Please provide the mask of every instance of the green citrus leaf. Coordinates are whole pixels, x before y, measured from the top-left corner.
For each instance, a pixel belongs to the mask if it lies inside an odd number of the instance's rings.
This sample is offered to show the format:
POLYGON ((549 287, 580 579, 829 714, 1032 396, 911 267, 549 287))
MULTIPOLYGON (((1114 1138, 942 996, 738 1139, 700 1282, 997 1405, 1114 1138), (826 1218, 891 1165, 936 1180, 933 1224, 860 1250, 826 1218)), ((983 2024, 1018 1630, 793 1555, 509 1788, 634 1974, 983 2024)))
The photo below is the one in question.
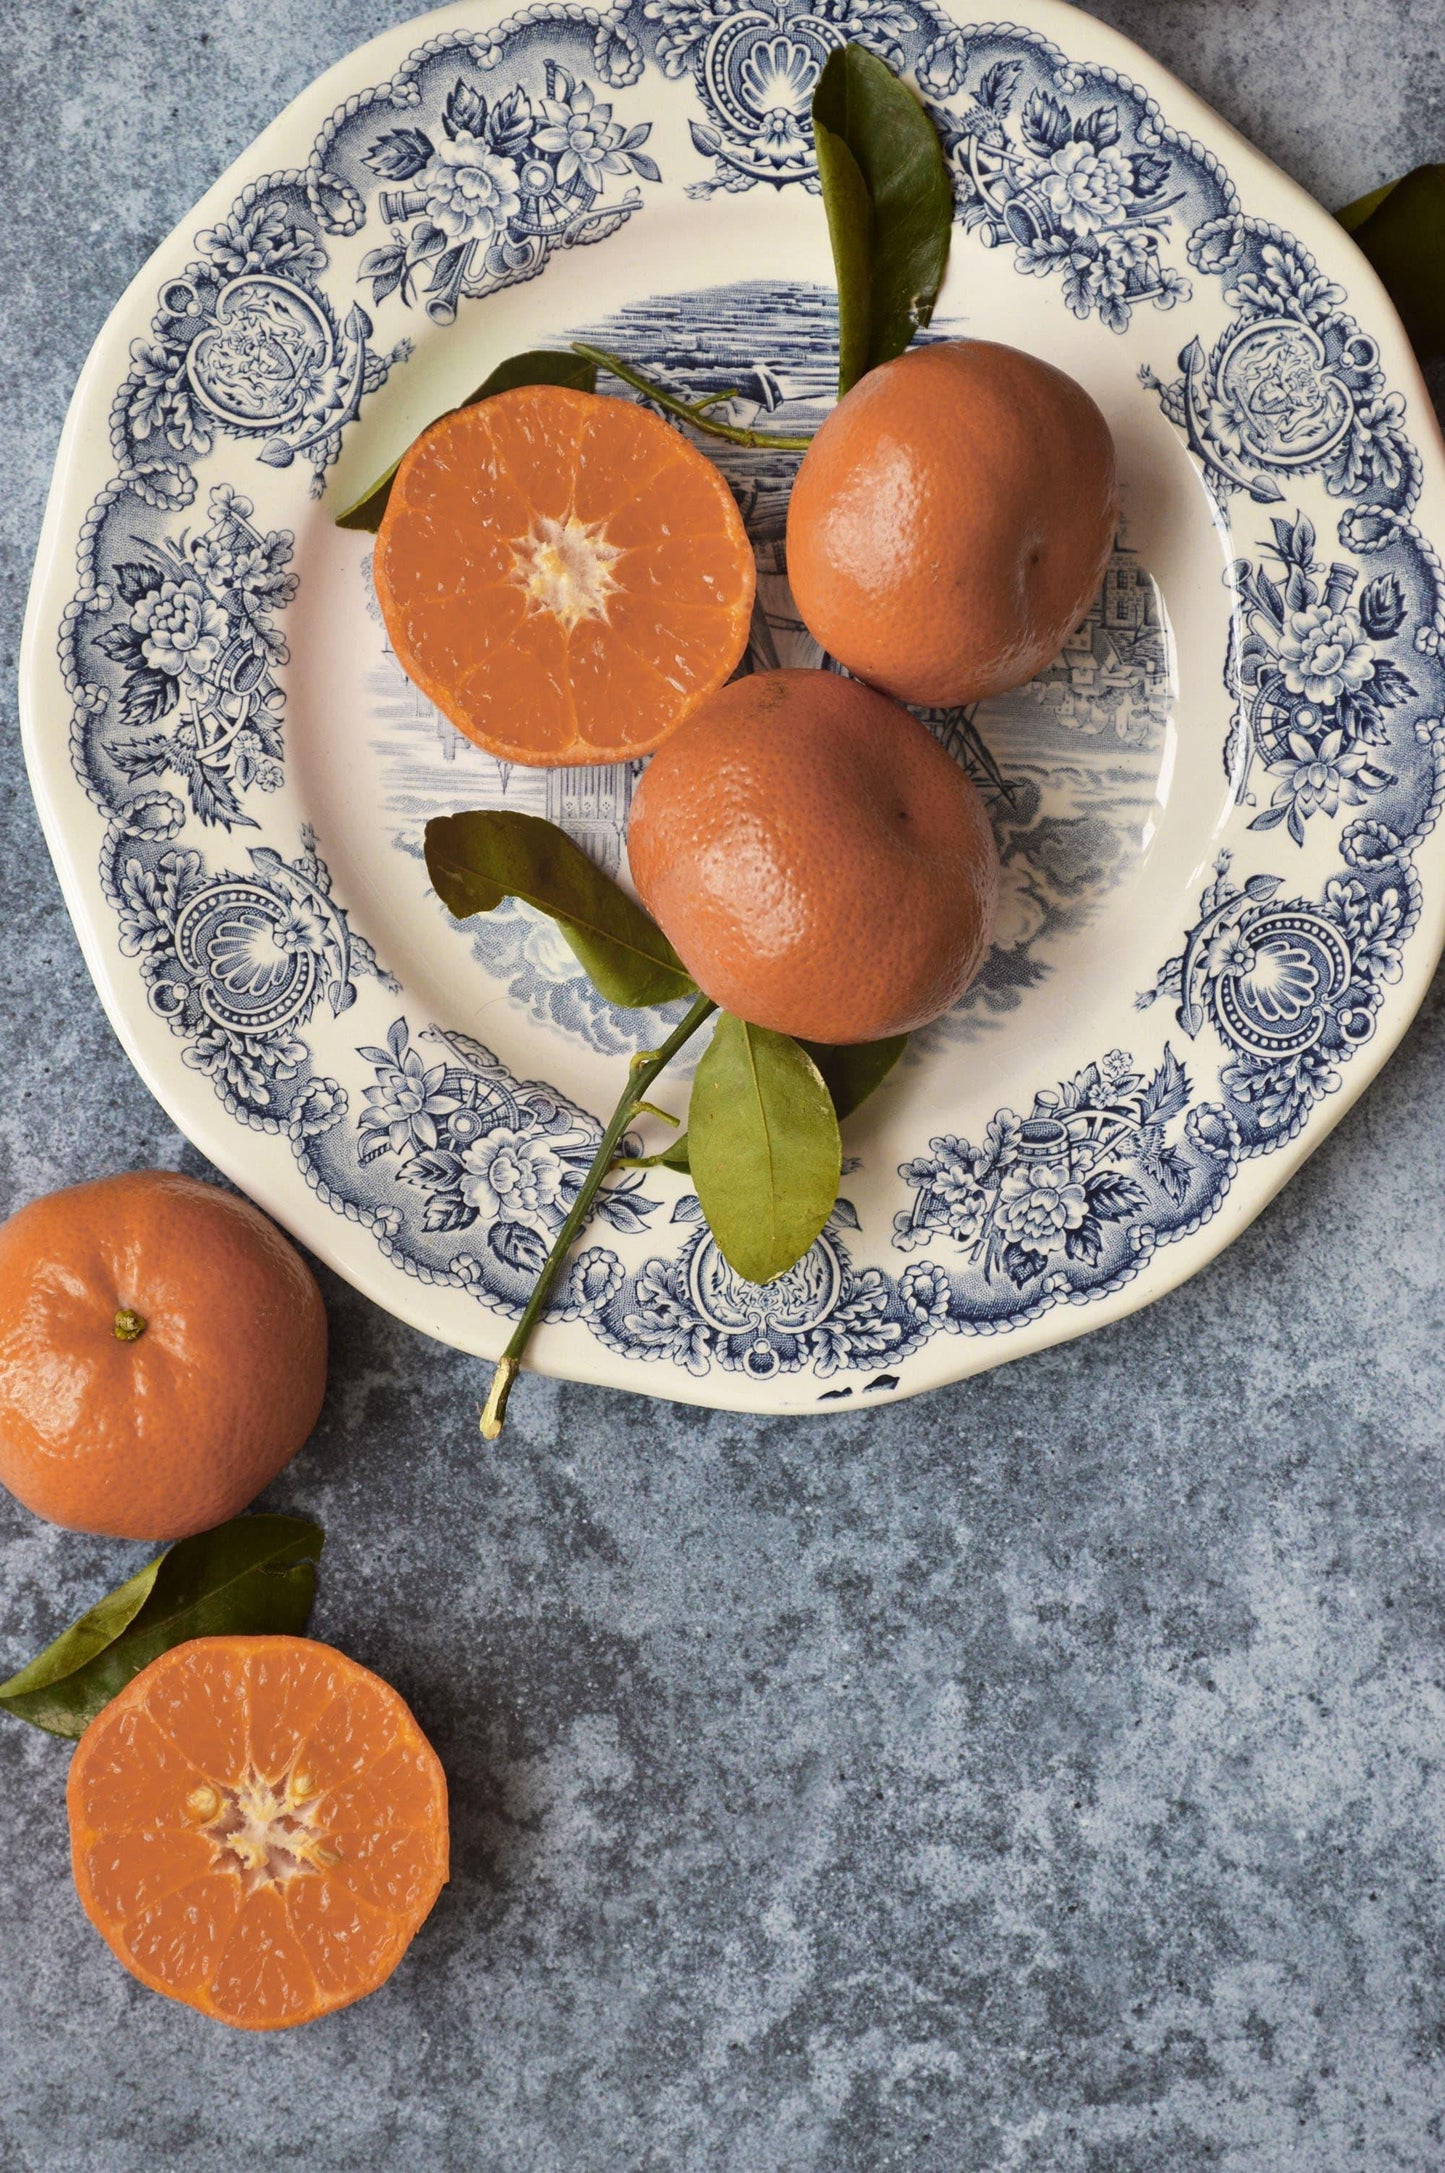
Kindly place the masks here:
POLYGON ((837 1117, 820 1071, 796 1041, 720 1012, 714 1034, 699 1063, 692 1088, 687 1139, 692 1177, 703 1212, 723 1255, 737 1273, 753 1283, 770 1282, 800 1260, 824 1227, 836 1201, 842 1163, 837 1117))
POLYGON ((288 1515, 242 1516, 211 1530, 180 1541, 93 1607, 0 1688, 0 1707, 51 1734, 77 1739, 94 1716, 143 1668, 169 1648, 200 1636, 230 1634, 301 1634, 309 1618, 323 1533, 314 1523, 288 1515))
POLYGON ((1420 359, 1425 362, 1445 352, 1445 164, 1421 165, 1385 189, 1375 191, 1339 215, 1385 284, 1420 359))
POLYGON ((1337 220, 1348 232, 1353 233, 1383 202, 1397 184, 1392 180, 1370 191, 1335 214, 1337 220))
POLYGON ((844 137, 834 132, 819 118, 815 101, 814 116, 815 149, 834 262, 839 304, 839 392, 844 393, 869 369, 872 332, 870 309, 872 262, 872 205, 862 172, 844 137))
POLYGON ((900 1059, 910 1037, 904 1034, 857 1045, 828 1045, 805 1041, 800 1044, 816 1064, 829 1091, 839 1121, 850 1115, 878 1088, 900 1059))
POLYGON ((494 909, 510 895, 551 917, 600 993, 611 1003, 630 1008, 658 1005, 697 994, 674 950, 649 916, 556 825, 534 816, 510 810, 476 810, 431 819, 425 827, 425 857, 432 884, 455 917, 462 919, 494 909))
POLYGON ((886 64, 858 44, 848 44, 830 54, 813 94, 812 111, 819 172, 834 258, 839 300, 840 395, 870 369, 902 353, 917 331, 929 324, 946 269, 953 218, 953 194, 938 134, 916 95, 886 64))
MULTIPOLYGON (((499 364, 461 407, 471 406, 498 394, 526 385, 557 384, 588 392, 596 391, 596 365, 574 353, 535 349, 510 358, 499 364)), ((365 494, 334 517, 337 526, 372 533, 378 530, 403 453, 365 494)))
POLYGON ((530 350, 509 358, 498 364, 480 386, 462 405, 470 406, 501 393, 526 386, 546 384, 562 386, 589 393, 595 391, 597 371, 594 363, 572 351, 530 350))
MULTIPOLYGON (((836 1045, 805 1042, 799 1043, 816 1065, 832 1098, 835 1114, 840 1122, 856 1110, 872 1094, 897 1063, 908 1043, 908 1035, 898 1035, 874 1042, 854 1045, 836 1045)), ((686 1174, 691 1170, 688 1135, 684 1130, 659 1152, 643 1157, 621 1158, 618 1165, 633 1168, 663 1167, 686 1174)))

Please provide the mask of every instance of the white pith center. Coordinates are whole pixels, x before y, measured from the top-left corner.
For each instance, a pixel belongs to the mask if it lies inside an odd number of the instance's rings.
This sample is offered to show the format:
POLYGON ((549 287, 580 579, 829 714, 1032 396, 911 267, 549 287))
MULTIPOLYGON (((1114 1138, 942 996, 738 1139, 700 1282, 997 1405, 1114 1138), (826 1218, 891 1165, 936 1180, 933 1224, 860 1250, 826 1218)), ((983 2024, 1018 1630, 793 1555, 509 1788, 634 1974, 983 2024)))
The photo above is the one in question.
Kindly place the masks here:
POLYGON ((318 1817, 315 1783, 304 1770, 294 1771, 276 1786, 252 1771, 234 1785, 215 1783, 196 1788, 187 1799, 187 1810, 211 1841, 215 1852, 215 1868, 238 1875, 247 1891, 264 1884, 280 1884, 297 1876, 326 1869, 340 1861, 340 1851, 328 1843, 318 1817))
POLYGON ((515 560, 513 577, 533 605, 552 614, 568 633, 584 619, 607 618, 609 603, 619 584, 612 569, 624 550, 606 541, 604 522, 588 523, 570 514, 563 520, 539 515, 530 536, 513 544, 515 560))

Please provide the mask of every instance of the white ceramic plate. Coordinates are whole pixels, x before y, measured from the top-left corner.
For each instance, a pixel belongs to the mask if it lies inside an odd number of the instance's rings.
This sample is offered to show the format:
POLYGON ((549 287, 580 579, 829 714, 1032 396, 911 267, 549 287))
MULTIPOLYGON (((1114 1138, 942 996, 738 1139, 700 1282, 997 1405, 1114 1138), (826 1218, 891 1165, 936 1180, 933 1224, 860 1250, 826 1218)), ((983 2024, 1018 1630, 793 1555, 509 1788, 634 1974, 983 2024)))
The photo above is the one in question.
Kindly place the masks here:
MULTIPOLYGON (((923 1390, 1115 1319, 1193 1274, 1253 1217, 1371 1079, 1415 1012, 1442 946, 1442 594, 1445 470, 1428 398, 1381 286, 1336 224, 1151 60, 1085 15, 1031 0, 1014 26, 975 25, 923 0, 633 0, 609 14, 567 1, 499 19, 485 5, 451 7, 375 40, 304 93, 208 195, 129 288, 88 360, 62 441, 26 625, 22 719, 34 791, 86 957, 123 1045, 175 1121, 229 1175, 369 1296, 432 1335, 488 1357, 498 1353, 632 1050, 658 1037, 657 1016, 607 1010, 546 924, 517 909, 459 928, 428 890, 419 849, 428 814, 491 803, 548 813, 617 869, 633 773, 509 769, 471 749, 408 685, 385 646, 362 538, 331 518, 417 431, 513 351, 588 334, 693 396, 737 385, 736 412, 796 431, 821 417, 834 373, 831 265, 805 125, 812 84, 830 47, 857 37, 910 71, 940 122, 958 187, 959 223, 936 329, 1006 340, 1055 359, 1089 386, 1114 427, 1125 485, 1121 543, 1096 612, 1056 665, 1019 694, 931 722, 970 767, 987 748, 1009 790, 989 789, 1007 877, 999 941, 980 983, 847 1127, 844 1196, 826 1236, 776 1285, 743 1285, 719 1259, 684 1180, 658 1170, 612 1187, 531 1355, 552 1373, 737 1408, 802 1411, 923 1390)), ((788 463, 712 446, 740 493, 763 573, 753 663, 818 661, 790 608, 781 551, 788 463)))

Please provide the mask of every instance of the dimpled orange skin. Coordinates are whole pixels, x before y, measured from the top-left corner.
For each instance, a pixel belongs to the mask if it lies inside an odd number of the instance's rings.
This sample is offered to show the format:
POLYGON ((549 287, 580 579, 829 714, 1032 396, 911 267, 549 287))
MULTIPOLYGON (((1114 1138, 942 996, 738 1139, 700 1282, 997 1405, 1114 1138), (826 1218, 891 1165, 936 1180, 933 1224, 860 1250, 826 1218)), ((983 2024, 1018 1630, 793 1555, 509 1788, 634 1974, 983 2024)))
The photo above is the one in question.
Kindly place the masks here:
POLYGON ((632 759, 657 747, 688 711, 728 678, 747 644, 756 577, 751 547, 729 487, 718 468, 675 430, 631 401, 543 385, 516 389, 444 416, 414 443, 400 465, 381 525, 373 563, 377 596, 395 653, 408 675, 465 736, 500 758, 541 767, 632 759))
POLYGON ((811 634, 850 671, 903 701, 950 707, 979 700, 1029 680, 1056 656, 1099 592, 1117 528, 1118 492, 1114 447, 1105 417, 1080 384, 1048 363, 1010 347, 983 341, 948 341, 915 348, 861 378, 825 421, 801 463, 791 494, 787 523, 787 566, 794 601, 811 634))
POLYGON ((144 1985, 235 2028, 274 2031, 314 2019, 369 1995, 392 1973, 435 1902, 449 1871, 447 1788, 440 1762, 402 1698, 380 1678, 327 1645, 297 1636, 204 1637, 173 1647, 133 1678, 87 1727, 72 1759, 67 1788, 73 1875, 85 1913, 124 1967, 144 1985))
POLYGON ((248 1201, 179 1174, 143 1170, 79 1185, 30 1202, 0 1227, 0 1481, 34 1513, 72 1529, 131 1539, 167 1540, 209 1528, 243 1510, 301 1447, 319 1415, 326 1384, 327 1323, 317 1281, 287 1238, 248 1201), (145 1321, 129 1341, 115 1331, 122 1311, 145 1321))
POLYGON ((630 869, 640 894, 702 990, 725 1009, 757 1025, 823 1043, 858 1043, 916 1029, 958 1001, 987 953, 997 908, 1000 863, 983 801, 963 771, 909 713, 872 689, 825 671, 787 670, 736 680, 693 715, 652 761, 632 803, 628 835, 630 869))

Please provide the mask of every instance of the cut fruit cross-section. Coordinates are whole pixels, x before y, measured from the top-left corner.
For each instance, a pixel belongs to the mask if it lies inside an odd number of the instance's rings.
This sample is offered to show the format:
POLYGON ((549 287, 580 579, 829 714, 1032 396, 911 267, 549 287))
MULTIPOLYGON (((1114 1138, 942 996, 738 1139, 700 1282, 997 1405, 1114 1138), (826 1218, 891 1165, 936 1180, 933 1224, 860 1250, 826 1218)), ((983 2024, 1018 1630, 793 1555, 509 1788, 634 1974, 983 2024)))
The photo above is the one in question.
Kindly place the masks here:
POLYGON ((449 413, 423 434, 401 463, 380 531, 374 561, 377 594, 396 655, 414 682, 467 737, 497 756, 537 767, 621 760, 648 753, 732 673, 746 645, 755 588, 754 561, 737 507, 720 471, 671 427, 630 401, 539 384, 449 413))
POLYGON ((217 1636, 178 1645, 143 1670, 91 1723, 74 1754, 67 1790, 75 1881, 85 1911, 119 1959, 144 1984, 235 2027, 262 2030, 292 2026, 348 2004, 377 1988, 396 1966, 448 1876, 447 1788, 439 1763, 401 1697, 372 1674, 327 1646, 302 1638, 217 1636))

